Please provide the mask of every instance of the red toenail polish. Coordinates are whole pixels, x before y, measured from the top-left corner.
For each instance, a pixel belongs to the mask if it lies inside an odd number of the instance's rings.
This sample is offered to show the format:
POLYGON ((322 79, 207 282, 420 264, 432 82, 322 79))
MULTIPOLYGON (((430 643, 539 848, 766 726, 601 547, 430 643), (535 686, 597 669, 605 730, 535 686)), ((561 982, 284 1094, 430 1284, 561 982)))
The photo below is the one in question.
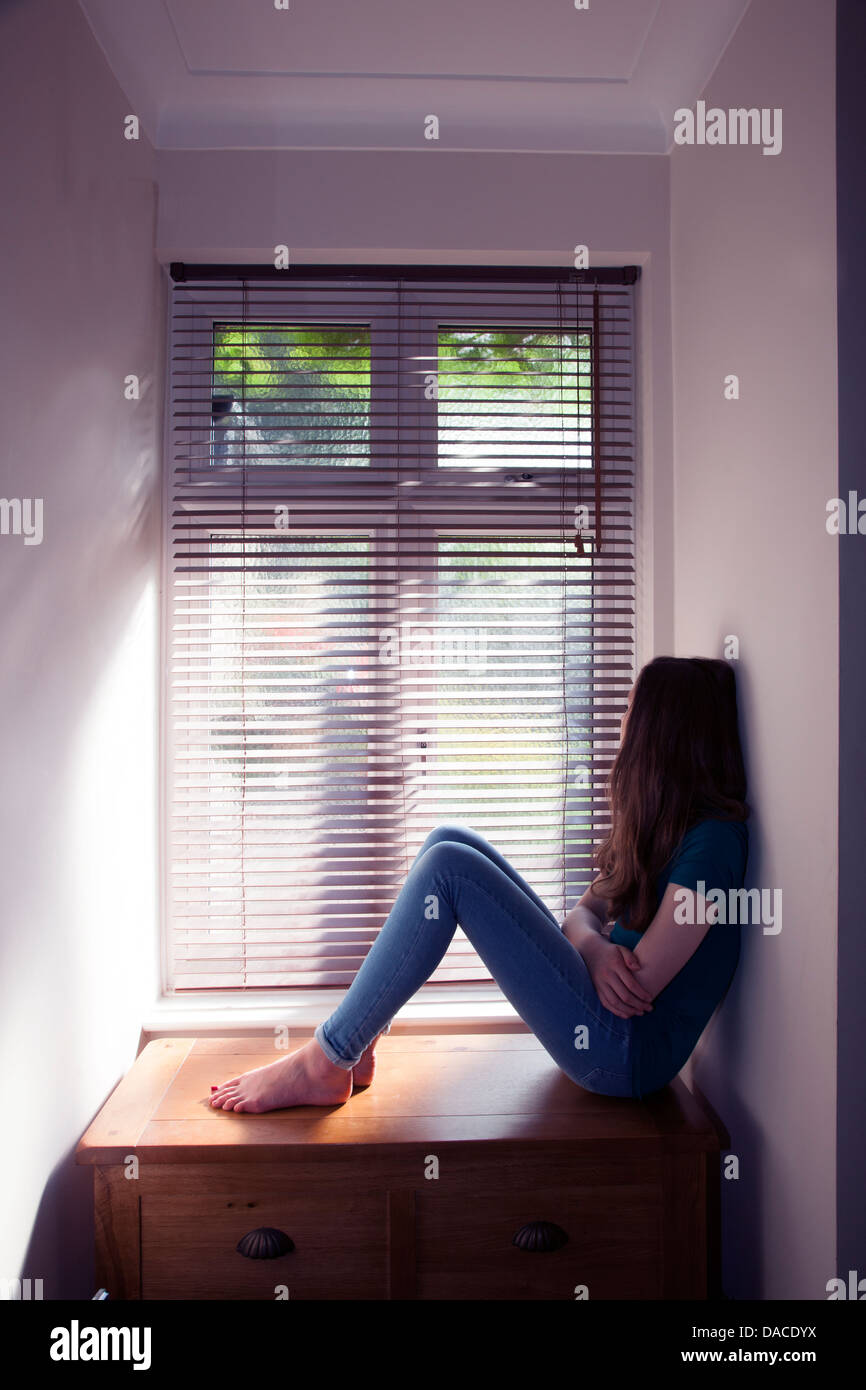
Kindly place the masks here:
POLYGON ((214 1085, 213 1084, 210 1088, 210 1089, 212 1093, 217 1091, 218 1087, 214 1085))

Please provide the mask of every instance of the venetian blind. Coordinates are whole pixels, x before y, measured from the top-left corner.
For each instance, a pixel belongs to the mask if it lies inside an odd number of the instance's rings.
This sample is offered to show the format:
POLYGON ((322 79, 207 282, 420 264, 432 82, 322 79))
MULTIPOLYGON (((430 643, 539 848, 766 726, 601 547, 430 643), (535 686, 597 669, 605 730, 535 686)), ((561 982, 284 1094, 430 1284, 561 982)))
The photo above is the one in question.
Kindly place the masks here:
MULTIPOLYGON (((590 880, 593 848, 607 828, 604 788, 634 667, 634 282, 637 272, 294 268, 287 270, 174 266, 170 334, 170 462, 167 505, 169 671, 166 727, 169 987, 178 990, 347 985, 360 966, 427 832, 444 821, 470 823, 502 851, 560 918, 590 880)), ((490 978, 460 930, 433 981, 490 978)))

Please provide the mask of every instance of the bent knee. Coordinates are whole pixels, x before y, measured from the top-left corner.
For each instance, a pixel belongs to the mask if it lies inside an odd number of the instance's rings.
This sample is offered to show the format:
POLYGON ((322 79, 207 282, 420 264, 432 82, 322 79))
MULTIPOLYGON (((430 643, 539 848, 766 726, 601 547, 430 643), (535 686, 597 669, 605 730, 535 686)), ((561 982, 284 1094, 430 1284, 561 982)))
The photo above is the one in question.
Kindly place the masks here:
POLYGON ((468 862, 477 863, 477 851, 465 842, 457 840, 449 840, 443 838, 435 841, 426 848, 419 860, 427 869, 441 870, 457 866, 464 867, 468 862))
POLYGON ((454 844, 468 844, 470 838, 474 833, 469 826, 456 822, 447 822, 439 825, 431 831, 424 843, 424 851, 439 843, 446 842, 454 844))

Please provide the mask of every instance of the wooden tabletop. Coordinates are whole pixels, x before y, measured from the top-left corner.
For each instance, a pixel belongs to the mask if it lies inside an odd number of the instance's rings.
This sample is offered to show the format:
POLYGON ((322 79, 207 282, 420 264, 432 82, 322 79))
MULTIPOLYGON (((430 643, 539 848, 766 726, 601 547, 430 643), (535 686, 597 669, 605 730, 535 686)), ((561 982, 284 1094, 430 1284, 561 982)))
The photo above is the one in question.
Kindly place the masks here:
POLYGON ((298 1107, 256 1115, 215 1110, 209 1105, 211 1086, 287 1054, 275 1050, 272 1037, 222 1038, 165 1038, 149 1042, 93 1121, 77 1146, 76 1161, 83 1164, 120 1164, 132 1152, 143 1162, 261 1161, 342 1152, 346 1146, 476 1143, 520 1144, 565 1142, 596 1157, 615 1156, 623 1138, 647 1145, 647 1151, 718 1151, 727 1141, 717 1122, 679 1079, 644 1102, 599 1096, 582 1090, 560 1071, 533 1034, 387 1035, 379 1039, 375 1081, 339 1106, 298 1107))

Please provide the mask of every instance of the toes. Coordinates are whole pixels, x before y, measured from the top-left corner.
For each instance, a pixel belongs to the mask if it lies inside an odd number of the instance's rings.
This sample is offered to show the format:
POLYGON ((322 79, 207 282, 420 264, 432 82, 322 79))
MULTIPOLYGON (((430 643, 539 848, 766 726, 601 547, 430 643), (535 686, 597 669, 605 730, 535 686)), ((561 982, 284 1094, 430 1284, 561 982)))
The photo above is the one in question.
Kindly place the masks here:
POLYGON ((239 1089, 243 1082, 243 1076, 239 1076, 226 1081, 222 1083, 212 1091, 210 1099, 210 1104, 216 1108, 227 1108, 224 1104, 226 1098, 233 1096, 237 1096, 239 1089))
POLYGON ((226 1087, 214 1094, 211 1098, 211 1105, 217 1108, 231 1108, 231 1104, 240 1097, 237 1088, 231 1087, 226 1087))
POLYGON ((241 1084, 242 1078, 232 1078, 221 1083, 216 1087, 213 1088, 213 1093, 218 1094, 222 1094, 230 1090, 234 1090, 241 1084))

